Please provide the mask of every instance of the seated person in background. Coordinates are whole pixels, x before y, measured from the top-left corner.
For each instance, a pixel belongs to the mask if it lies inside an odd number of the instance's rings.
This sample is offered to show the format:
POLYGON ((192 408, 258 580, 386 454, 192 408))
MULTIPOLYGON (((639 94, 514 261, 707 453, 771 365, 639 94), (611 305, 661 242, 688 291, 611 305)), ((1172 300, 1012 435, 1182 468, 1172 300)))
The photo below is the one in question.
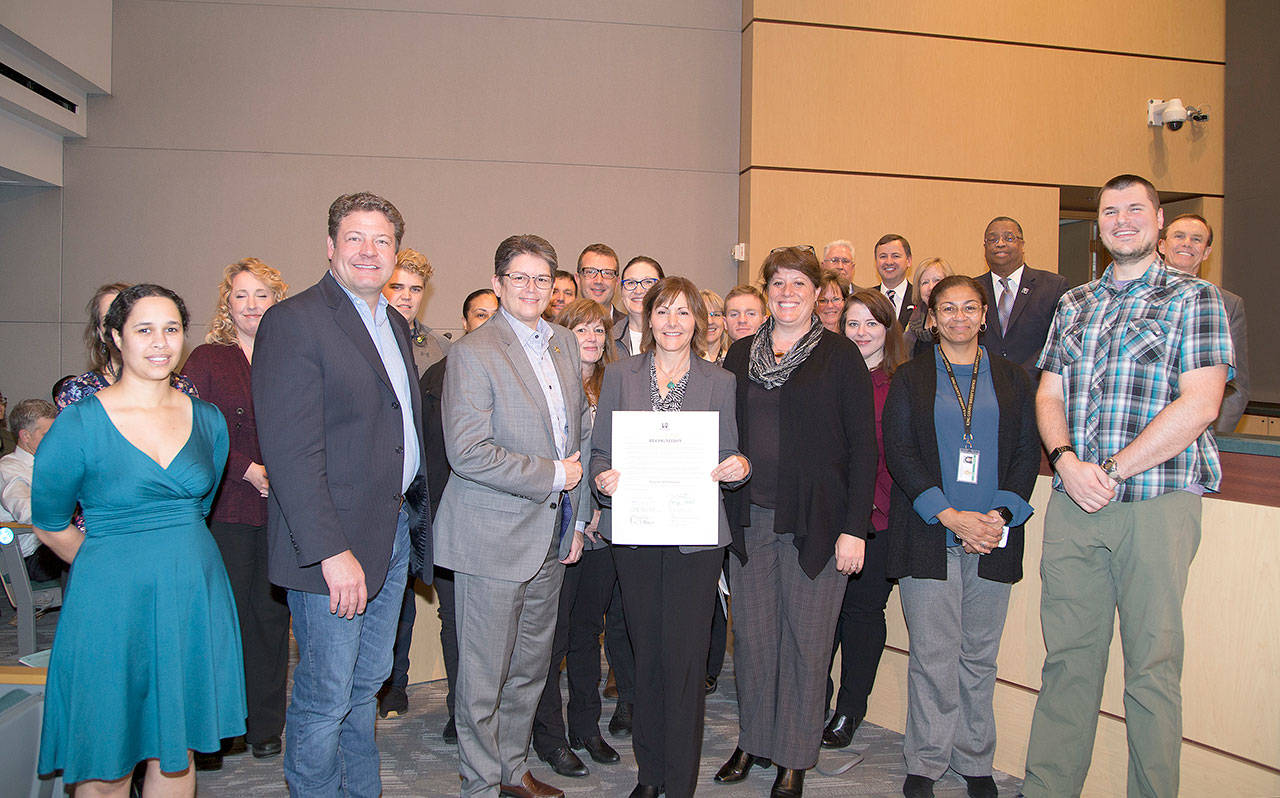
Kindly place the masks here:
MULTIPOLYGON (((17 439, 15 451, 0 458, 0 521, 31 524, 31 482, 35 451, 57 415, 57 410, 51 402, 39 399, 28 399, 17 404, 8 417, 8 426, 17 439)), ((30 581, 39 582, 57 579, 65 567, 63 561, 29 532, 19 532, 17 538, 30 581)))
POLYGON ((753 335, 768 316, 764 295, 760 290, 750 284, 741 284, 731 289, 725 297, 724 304, 725 323, 730 338, 734 341, 753 335))
MULTIPOLYGON (((1246 318, 1242 298, 1238 295, 1218 287, 1228 317, 1235 361, 1235 375, 1227 384, 1219 415, 1214 425, 1215 432, 1232 433, 1244 414, 1249 398, 1249 378, 1246 318)), ((1179 271, 1199 277, 1202 263, 1210 256, 1214 235, 1212 229, 1203 217, 1189 213, 1176 216, 1163 230, 1157 246, 1167 265, 1179 271)))
POLYGON ((563 270, 557 269, 554 274, 554 281, 551 300, 542 317, 549 321, 554 321, 555 317, 570 303, 578 298, 577 282, 573 274, 563 270))
POLYGON ((410 324, 410 336, 415 364, 420 376, 429 366, 445 357, 450 343, 418 319, 426 284, 433 273, 433 268, 425 255, 410 248, 404 248, 398 252, 396 266, 390 279, 381 291, 390 303, 410 324))

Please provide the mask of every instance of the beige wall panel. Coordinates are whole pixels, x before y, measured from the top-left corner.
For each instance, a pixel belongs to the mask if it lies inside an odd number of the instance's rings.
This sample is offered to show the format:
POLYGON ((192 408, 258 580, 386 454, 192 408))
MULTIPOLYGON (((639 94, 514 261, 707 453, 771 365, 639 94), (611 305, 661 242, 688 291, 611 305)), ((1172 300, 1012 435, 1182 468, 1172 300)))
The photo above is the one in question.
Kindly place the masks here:
MULTIPOLYGON (((1226 778, 1246 795, 1274 795, 1280 777, 1264 769, 1280 767, 1280 730, 1273 721, 1280 712, 1280 682, 1265 677, 1280 659, 1280 640, 1273 634, 1275 607, 1280 605, 1280 588, 1271 576, 1280 570, 1280 553, 1274 544, 1274 530, 1280 527, 1280 509, 1209 499, 1203 505, 1203 537, 1191 573, 1184 609, 1186 648, 1183 679, 1183 736, 1193 742, 1183 746, 1183 792, 1187 795, 1225 794, 1231 790, 1212 789, 1215 778, 1226 778), (1207 746, 1262 765, 1250 765, 1203 750, 1207 746)), ((996 766, 1020 775, 1044 653, 1039 617, 1039 561, 1043 538, 1043 517, 1051 491, 1051 479, 1040 477, 1031 500, 1037 512, 1028 523, 1023 580, 1013 587, 998 663, 1001 686, 997 694, 999 741, 996 766)), ((1099 726, 1089 791, 1097 795, 1122 794, 1127 756, 1123 723, 1103 716, 1099 726)), ((868 719, 896 730, 904 728, 906 691, 906 656, 887 650, 869 707, 868 719)), ((1102 709, 1123 718, 1123 661, 1117 632, 1111 648, 1102 709)), ((906 650, 910 643, 896 590, 886 611, 889 647, 906 650)))
POLYGON ((157 151, 70 146, 67 152, 68 186, 63 189, 65 219, 63 309, 66 318, 79 319, 88 296, 102 282, 152 280, 170 286, 185 298, 196 321, 205 322, 211 313, 222 266, 250 254, 280 268, 295 292, 313 284, 325 271, 325 224, 328 205, 340 193, 366 189, 381 193, 396 203, 406 219, 405 244, 427 253, 436 267, 423 319, 433 327, 458 328, 461 302, 473 289, 488 286, 496 244, 512 233, 536 232, 548 237, 570 269, 583 245, 603 239, 626 259, 642 251, 660 260, 670 273, 686 274, 700 285, 721 289, 736 280, 730 250, 736 239, 737 177, 718 173, 352 157, 335 158, 215 152, 157 151))
POLYGON ((623 165, 736 172, 740 31, 445 14, 424 14, 266 5, 123 1, 116 3, 115 94, 90 101, 90 141, 93 145, 433 158, 437 159, 623 165))
POLYGON ((61 196, 58 188, 14 187, 0 187, 0 275, 0 321, 57 321, 59 305, 59 271, 61 256, 61 196))
POLYGON ((1135 172, 1148 177, 1162 190, 1202 194, 1223 193, 1223 66, 884 33, 760 23, 752 25, 751 140, 741 159, 744 165, 916 175, 1059 185, 1100 185, 1119 172, 1135 172), (1147 99, 1175 96, 1192 105, 1209 105, 1214 117, 1203 125, 1188 124, 1178 132, 1146 126, 1147 99))
POLYGON ((757 277, 764 258, 773 247, 796 243, 811 243, 819 249, 830 240, 845 238, 855 243, 855 283, 872 286, 880 281, 874 269, 873 245, 883 234, 896 231, 909 239, 916 264, 931 256, 946 257, 960 272, 976 275, 986 271, 981 238, 987 222, 997 214, 1016 217, 1024 227, 1028 262, 1039 268, 1057 271, 1058 190, 1054 188, 875 176, 793 172, 754 169, 743 176, 743 191, 749 193, 748 261, 751 278, 757 277))
POLYGON ((1024 0, 977 0, 973 2, 954 2, 882 0, 754 0, 743 4, 759 19, 773 19, 1074 48, 1213 61, 1225 61, 1225 0, 1141 0, 1120 4, 1107 0, 1073 0, 1064 4, 1029 3, 1024 0))
POLYGON ((61 343, 58 324, 47 322, 36 323, 0 321, 0 385, 0 390, 9 401, 8 409, 12 410, 18 401, 30 398, 49 400, 51 387, 64 373, 58 370, 61 343))
POLYGON ((73 83, 82 91, 111 91, 112 0, 7 0, 0 4, 0 25, 22 41, 16 46, 25 55, 73 83))

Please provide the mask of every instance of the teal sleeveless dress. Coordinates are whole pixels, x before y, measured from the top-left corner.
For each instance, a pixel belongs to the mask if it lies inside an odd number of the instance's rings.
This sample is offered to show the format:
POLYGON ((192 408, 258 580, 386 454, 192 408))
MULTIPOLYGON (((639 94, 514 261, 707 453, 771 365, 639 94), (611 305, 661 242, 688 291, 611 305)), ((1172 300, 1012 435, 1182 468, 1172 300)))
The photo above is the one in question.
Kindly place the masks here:
POLYGON ((226 422, 216 406, 192 398, 192 434, 166 469, 135 447, 116 429, 96 395, 63 409, 36 451, 32 486, 33 525, 58 531, 68 526, 78 501, 84 512, 86 535, 73 563, 48 667, 39 768, 41 774, 62 770, 64 783, 125 777, 140 760, 156 758, 166 773, 187 767, 187 750, 218 751, 221 738, 244 734, 246 710, 241 644, 234 601, 222 559, 205 522, 229 452, 226 422))

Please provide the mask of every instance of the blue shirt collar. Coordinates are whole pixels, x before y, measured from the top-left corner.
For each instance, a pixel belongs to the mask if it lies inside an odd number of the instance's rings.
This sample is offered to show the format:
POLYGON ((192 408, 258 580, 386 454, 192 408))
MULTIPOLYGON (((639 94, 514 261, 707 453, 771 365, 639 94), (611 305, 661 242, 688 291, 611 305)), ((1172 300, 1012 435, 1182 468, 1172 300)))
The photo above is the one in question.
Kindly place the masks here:
POLYGON ((387 321, 387 315, 386 310, 389 304, 385 296, 379 293, 377 304, 377 312, 372 312, 366 300, 355 294, 350 290, 334 274, 334 280, 347 295, 356 307, 357 311, 364 315, 367 311, 372 315, 375 323, 381 323, 387 321))
POLYGON ((550 344, 552 329, 550 325, 546 320, 539 317, 536 329, 531 328, 508 312, 505 307, 500 307, 500 311, 514 331, 522 346, 545 350, 550 344))

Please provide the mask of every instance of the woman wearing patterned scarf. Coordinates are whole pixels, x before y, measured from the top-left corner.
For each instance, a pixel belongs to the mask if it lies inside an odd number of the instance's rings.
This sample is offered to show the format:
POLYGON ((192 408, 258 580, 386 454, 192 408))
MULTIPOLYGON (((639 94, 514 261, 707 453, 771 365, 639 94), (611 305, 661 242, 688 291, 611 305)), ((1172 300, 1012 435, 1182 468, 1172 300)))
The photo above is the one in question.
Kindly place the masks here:
POLYGON ((731 348, 723 366, 737 377, 737 415, 740 449, 751 461, 754 473, 746 485, 725 495, 736 557, 729 557, 735 638, 734 657, 739 699, 740 731, 738 748, 717 774, 716 781, 727 784, 744 779, 753 765, 779 768, 770 796, 785 798, 802 795, 804 771, 816 765, 824 720, 825 683, 830 663, 830 647, 848 575, 861 570, 869 525, 877 458, 872 382, 859 350, 849 339, 825 329, 814 313, 821 273, 813 247, 785 247, 771 251, 762 268, 770 315, 755 335, 739 340, 731 348))

